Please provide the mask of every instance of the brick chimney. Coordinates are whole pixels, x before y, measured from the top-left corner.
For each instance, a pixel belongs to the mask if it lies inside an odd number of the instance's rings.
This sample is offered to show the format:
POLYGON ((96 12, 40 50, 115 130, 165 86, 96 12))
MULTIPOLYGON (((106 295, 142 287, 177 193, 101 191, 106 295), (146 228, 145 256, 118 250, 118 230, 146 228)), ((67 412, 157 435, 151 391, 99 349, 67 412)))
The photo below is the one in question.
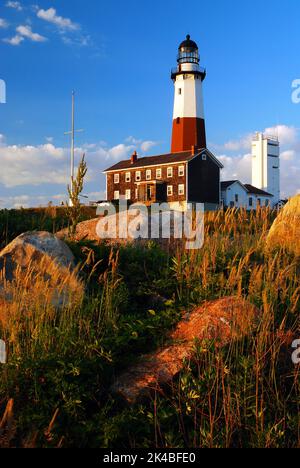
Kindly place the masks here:
POLYGON ((131 164, 135 164, 137 162, 138 158, 137 152, 136 151, 132 154, 131 159, 131 164))
POLYGON ((197 150, 197 146, 193 145, 191 149, 193 157, 194 155, 195 157, 197 150))

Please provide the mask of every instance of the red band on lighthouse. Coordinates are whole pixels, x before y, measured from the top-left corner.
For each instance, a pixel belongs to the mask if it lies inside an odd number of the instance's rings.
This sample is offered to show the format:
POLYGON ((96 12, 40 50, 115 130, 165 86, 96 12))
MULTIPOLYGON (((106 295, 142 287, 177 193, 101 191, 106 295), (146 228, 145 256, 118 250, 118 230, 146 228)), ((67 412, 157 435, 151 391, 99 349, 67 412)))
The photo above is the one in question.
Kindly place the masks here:
POLYGON ((185 151, 189 151, 193 146, 200 148, 206 148, 207 143, 206 141, 205 120, 196 118, 178 118, 173 121, 172 143, 171 152, 174 153, 185 151))

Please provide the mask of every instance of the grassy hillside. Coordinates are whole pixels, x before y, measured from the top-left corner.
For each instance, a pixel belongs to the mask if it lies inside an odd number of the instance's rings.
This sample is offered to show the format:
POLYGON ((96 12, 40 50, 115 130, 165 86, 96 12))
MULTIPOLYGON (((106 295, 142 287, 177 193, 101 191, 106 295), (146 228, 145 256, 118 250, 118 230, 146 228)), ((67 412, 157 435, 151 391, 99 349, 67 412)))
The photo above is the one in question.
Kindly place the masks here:
MULTIPOLYGON (((50 206, 46 208, 25 209, 15 210, 0 210, 0 248, 2 248, 16 237, 24 232, 38 230, 44 230, 54 233, 64 228, 68 227, 68 219, 66 213, 66 208, 62 207, 54 207, 50 206)), ((82 221, 94 218, 96 214, 96 208, 88 207, 82 207, 82 221)))
MULTIPOLYGON (((300 338, 299 319, 300 259, 278 250, 272 253, 265 251, 265 238, 276 214, 263 210, 251 214, 236 210, 206 214, 206 244, 200 251, 188 252, 183 249, 164 251, 151 242, 145 247, 112 248, 87 242, 69 244, 81 265, 81 273, 88 286, 83 304, 72 310, 66 309, 57 314, 33 297, 30 309, 27 314, 20 310, 7 322, 0 320, 0 337, 9 343, 9 364, 0 367, 0 446, 27 447, 106 447, 111 448, 164 447, 300 447, 300 423, 299 419, 300 393, 299 368, 291 360, 293 336, 300 338), (217 349, 214 342, 196 343, 194 360, 186 363, 183 371, 170 386, 149 399, 128 407, 117 397, 111 394, 110 387, 116 375, 143 354, 164 345, 168 333, 186 311, 206 301, 231 295, 243 296, 263 310, 262 319, 248 338, 240 342, 233 342, 225 349, 217 349)), ((17 229, 15 223, 2 225, 9 213, 1 213, 2 242, 13 237, 26 222, 38 229, 55 230, 64 219, 44 217, 39 213, 28 222, 21 219, 17 229)))

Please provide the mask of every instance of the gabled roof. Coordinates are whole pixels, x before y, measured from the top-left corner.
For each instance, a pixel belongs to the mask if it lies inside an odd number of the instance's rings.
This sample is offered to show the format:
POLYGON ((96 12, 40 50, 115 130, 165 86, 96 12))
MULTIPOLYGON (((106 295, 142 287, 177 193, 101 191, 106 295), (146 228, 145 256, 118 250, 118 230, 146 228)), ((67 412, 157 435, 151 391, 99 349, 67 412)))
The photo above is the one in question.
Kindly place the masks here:
POLYGON ((165 164, 174 164, 184 162, 188 162, 201 155, 204 151, 221 169, 223 166, 213 154, 207 149, 204 148, 200 150, 199 149, 195 155, 191 151, 176 153, 170 153, 162 155, 147 157, 138 158, 135 163, 131 163, 131 160, 122 161, 109 168, 104 171, 105 173, 112 172, 129 169, 136 169, 144 167, 157 166, 165 164))
POLYGON ((245 186, 249 194, 260 195, 264 196, 268 196, 272 197, 275 196, 263 190, 257 188, 250 184, 245 184, 245 186))
POLYGON ((231 186, 236 183, 238 183, 242 185, 240 182, 241 181, 235 180, 231 180, 233 181, 227 181, 221 182, 221 190, 224 191, 231 186))
POLYGON ((221 191, 225 191, 230 187, 236 183, 243 187, 248 194, 258 195, 265 196, 273 197, 273 195, 263 190, 257 188, 250 184, 243 184, 238 180, 233 180, 229 181, 225 181, 221 182, 221 191))

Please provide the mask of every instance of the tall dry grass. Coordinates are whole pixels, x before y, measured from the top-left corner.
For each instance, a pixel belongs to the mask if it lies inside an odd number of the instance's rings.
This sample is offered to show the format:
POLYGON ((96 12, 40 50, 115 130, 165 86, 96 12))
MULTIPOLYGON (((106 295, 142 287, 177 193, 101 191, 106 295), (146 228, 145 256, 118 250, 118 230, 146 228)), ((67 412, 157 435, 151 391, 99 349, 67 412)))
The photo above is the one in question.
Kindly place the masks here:
MULTIPOLYGON (((235 210, 206 214, 204 247, 199 251, 187 251, 177 243, 169 246, 169 256, 164 267, 158 263, 155 282, 145 264, 146 252, 140 249, 141 256, 135 256, 139 247, 112 248, 109 253, 106 268, 92 245, 83 248, 85 261, 81 272, 88 270, 85 281, 93 283, 93 288, 87 288, 84 302, 57 311, 50 302, 46 307, 34 292, 27 299, 18 288, 12 291, 16 310, 6 327, 0 325, 0 335, 9 345, 9 367, 1 367, 0 404, 3 413, 10 398, 19 399, 16 409, 10 446, 71 446, 80 441, 83 446, 128 447, 300 447, 300 391, 299 368, 291 362, 291 342, 300 336, 299 320, 300 266, 299 259, 279 248, 273 253, 265 249, 266 238, 276 214, 269 210, 261 209, 252 213, 235 210), (108 391, 117 368, 125 365, 128 353, 135 349, 144 350, 144 328, 151 333, 157 327, 162 340, 180 310, 192 309, 205 301, 233 295, 245 298, 260 308, 261 318, 248 337, 231 343, 224 349, 217 348, 213 342, 195 343, 195 357, 185 364, 183 372, 174 381, 171 387, 156 395, 153 401, 125 409, 108 391), (141 291, 148 292, 148 287, 154 293, 165 294, 166 306, 161 313, 165 320, 160 322, 160 313, 152 310, 150 323, 148 308, 141 301, 141 291), (52 365, 65 369, 55 380, 58 392, 43 388, 53 372, 52 365), (20 383, 31 396, 28 403, 20 404, 20 383), (141 309, 137 316, 133 305, 137 301, 141 309), (23 310, 24 302, 31 304, 29 313, 23 310), (130 298, 126 303, 126 287, 130 298), (36 369, 37 362, 45 368, 36 369)), ((47 298, 47 288, 42 292, 47 298)), ((5 414, 1 421, 7 421, 5 414)))

